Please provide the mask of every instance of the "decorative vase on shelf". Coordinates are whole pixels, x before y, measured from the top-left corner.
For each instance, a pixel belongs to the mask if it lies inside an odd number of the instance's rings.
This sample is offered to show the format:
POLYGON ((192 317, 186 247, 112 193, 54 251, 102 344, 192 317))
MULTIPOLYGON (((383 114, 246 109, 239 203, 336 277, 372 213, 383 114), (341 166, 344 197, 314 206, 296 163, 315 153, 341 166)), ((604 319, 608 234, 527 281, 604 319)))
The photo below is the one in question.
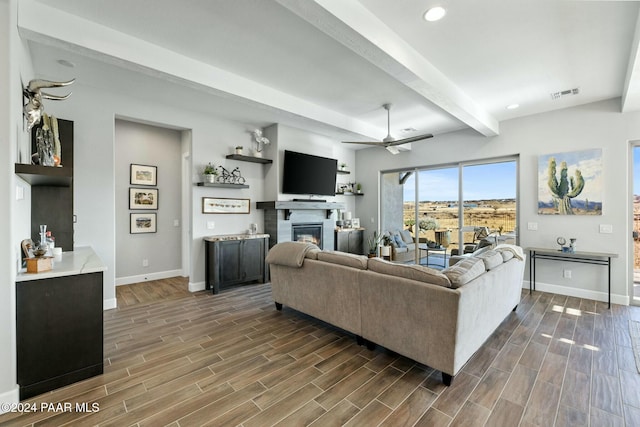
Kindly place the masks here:
POLYGON ((210 183, 214 183, 215 181, 215 175, 213 174, 205 174, 204 176, 205 182, 210 183))
POLYGON ((242 146, 239 146, 235 147, 235 154, 240 155, 244 154, 243 153, 243 148, 242 146))

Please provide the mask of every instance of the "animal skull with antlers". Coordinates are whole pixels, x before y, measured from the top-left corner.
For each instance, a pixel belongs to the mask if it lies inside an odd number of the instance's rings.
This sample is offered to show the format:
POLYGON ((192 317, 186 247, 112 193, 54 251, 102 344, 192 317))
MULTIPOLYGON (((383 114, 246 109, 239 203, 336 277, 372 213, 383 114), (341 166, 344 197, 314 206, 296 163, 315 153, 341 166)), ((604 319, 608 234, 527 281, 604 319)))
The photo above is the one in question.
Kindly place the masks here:
POLYGON ((46 88, 62 87, 70 85, 74 83, 75 79, 65 82, 56 82, 38 79, 35 79, 30 81, 28 85, 23 90, 23 96, 27 98, 28 102, 24 106, 24 116, 27 122, 27 130, 31 130, 34 126, 40 122, 44 110, 43 99, 58 100, 66 100, 72 93, 63 96, 53 95, 42 92, 41 89, 46 88))

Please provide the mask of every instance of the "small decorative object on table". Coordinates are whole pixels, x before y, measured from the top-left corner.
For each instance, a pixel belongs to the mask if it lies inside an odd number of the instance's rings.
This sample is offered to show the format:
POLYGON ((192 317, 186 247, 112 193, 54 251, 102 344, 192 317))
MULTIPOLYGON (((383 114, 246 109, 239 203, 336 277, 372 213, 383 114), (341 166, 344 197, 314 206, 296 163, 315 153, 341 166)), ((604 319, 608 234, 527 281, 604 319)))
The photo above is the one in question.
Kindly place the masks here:
POLYGON ((570 238, 569 252, 571 253, 575 253, 576 251, 576 238, 570 238))
POLYGON ((242 155, 243 153, 243 146, 236 146, 235 149, 235 154, 242 155))
POLYGON ((563 252, 567 252, 568 250, 569 249, 565 249, 566 239, 563 237, 558 237, 556 241, 560 246, 560 248, 559 250, 563 252))

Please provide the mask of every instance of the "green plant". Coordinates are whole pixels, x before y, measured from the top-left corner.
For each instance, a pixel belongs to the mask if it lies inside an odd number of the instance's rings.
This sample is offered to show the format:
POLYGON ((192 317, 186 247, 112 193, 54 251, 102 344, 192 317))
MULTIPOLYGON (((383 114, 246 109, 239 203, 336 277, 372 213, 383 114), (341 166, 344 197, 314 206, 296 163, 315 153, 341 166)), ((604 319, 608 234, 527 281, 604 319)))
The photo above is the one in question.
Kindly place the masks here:
POLYGON ((380 244, 381 237, 377 232, 376 230, 372 235, 370 235, 367 241, 368 247, 368 253, 371 254, 376 254, 377 252, 378 245, 380 244))
POLYGON ((360 192, 362 190, 362 186, 361 183, 357 183, 356 186, 356 191, 360 192))
POLYGON ((341 162, 343 163, 340 163, 340 167, 343 169, 344 169, 348 166, 347 165, 345 162, 341 162))
POLYGON ((557 207, 559 214, 569 215, 573 215, 570 199, 576 197, 582 192, 585 183, 580 170, 576 169, 575 173, 575 177, 571 177, 567 179, 568 171, 567 164, 563 161, 560 166, 560 182, 556 176, 556 161, 554 157, 549 158, 548 173, 548 179, 547 183, 554 199, 554 203, 557 207))
POLYGON ((218 173, 214 165, 210 162, 204 167, 203 172, 203 174, 206 175, 217 175, 218 173))

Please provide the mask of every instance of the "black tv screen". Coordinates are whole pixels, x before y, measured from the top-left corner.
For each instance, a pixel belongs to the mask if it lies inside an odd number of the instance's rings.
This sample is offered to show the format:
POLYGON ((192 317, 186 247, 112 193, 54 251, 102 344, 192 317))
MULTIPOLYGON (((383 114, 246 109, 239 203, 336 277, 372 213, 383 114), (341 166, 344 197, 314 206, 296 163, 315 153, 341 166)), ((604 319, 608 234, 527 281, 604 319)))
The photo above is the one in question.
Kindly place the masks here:
POLYGON ((337 160, 333 159, 285 150, 284 155, 283 178, 282 192, 286 194, 297 194, 335 196, 336 182, 337 160))

